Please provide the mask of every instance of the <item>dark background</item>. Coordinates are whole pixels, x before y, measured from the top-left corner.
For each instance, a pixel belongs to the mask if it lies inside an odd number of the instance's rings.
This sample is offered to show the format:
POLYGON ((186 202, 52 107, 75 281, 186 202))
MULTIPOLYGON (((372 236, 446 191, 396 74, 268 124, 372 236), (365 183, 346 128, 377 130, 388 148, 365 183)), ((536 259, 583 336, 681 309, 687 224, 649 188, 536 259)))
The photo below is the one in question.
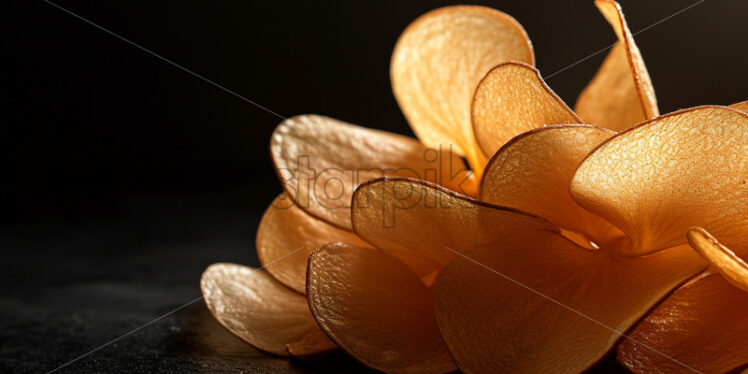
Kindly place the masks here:
MULTIPOLYGON (((280 119, 104 32, 43 1, 8 1, 0 5, 2 60, 2 190, 0 304, 0 371, 46 372, 199 296, 198 280, 204 267, 224 260, 256 266, 254 231, 265 207, 280 190, 269 157, 268 138, 280 119)), ((342 1, 310 3, 302 1, 179 1, 59 1, 55 3, 281 115, 317 113, 370 127, 412 135, 390 91, 389 58, 398 34, 418 15, 452 1, 342 1)), ((700 104, 728 104, 748 99, 748 50, 746 46, 748 2, 729 0, 708 0, 636 36, 652 77, 662 113, 700 104)), ((259 353, 219 328, 199 301, 63 369, 70 372, 174 372, 236 370, 301 372, 326 371, 332 365, 287 361, 259 353)), ((546 76, 615 42, 615 35, 590 0, 558 1, 478 1, 518 18, 533 41, 538 68, 546 76)), ((634 33, 696 2, 692 0, 621 1, 634 33)), ((547 83, 571 106, 605 56, 603 52, 548 79, 547 83)), ((361 369, 351 362, 335 359, 344 371, 361 369)))

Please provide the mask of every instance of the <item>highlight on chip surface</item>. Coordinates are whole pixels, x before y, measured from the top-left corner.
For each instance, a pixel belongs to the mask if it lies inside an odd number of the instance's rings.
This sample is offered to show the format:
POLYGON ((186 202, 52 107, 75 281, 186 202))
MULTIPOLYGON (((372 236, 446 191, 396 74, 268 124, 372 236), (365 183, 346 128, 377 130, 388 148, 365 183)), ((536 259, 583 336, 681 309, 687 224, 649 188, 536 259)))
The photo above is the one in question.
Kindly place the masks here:
POLYGON ((456 151, 466 157, 475 171, 480 174, 486 160, 476 144, 471 124, 470 111, 473 94, 479 82, 490 69, 501 63, 512 61, 534 64, 534 58, 531 44, 524 30, 516 20, 502 12, 488 8, 476 6, 451 6, 432 11, 420 17, 408 26, 399 38, 392 55, 390 73, 394 93, 399 105, 417 136, 425 145, 435 148, 453 143, 456 151))
POLYGON ((248 343, 264 351, 279 355, 287 355, 287 345, 293 345, 297 348, 294 354, 309 355, 328 351, 336 348, 335 344, 318 334, 322 334, 310 313, 306 298, 280 284, 265 271, 234 264, 218 263, 208 267, 202 276, 200 284, 205 302, 211 312, 220 323, 237 336, 248 343), (318 338, 314 340, 314 344, 296 345, 300 342, 310 342, 310 334, 317 334, 318 338))
POLYGON ((433 313, 432 292, 406 265, 378 250, 359 248, 343 243, 334 243, 316 250, 310 257, 307 290, 311 311, 320 327, 343 349, 368 366, 385 372, 406 373, 442 373, 454 371, 455 367, 440 337, 433 313))
POLYGON ((612 0, 596 0, 595 4, 606 19, 611 25, 619 41, 611 50, 595 76, 580 95, 575 106, 575 110, 586 123, 604 126, 616 131, 621 131, 645 120, 658 116, 659 112, 653 86, 640 52, 627 25, 623 13, 619 4, 612 0))
POLYGON ((481 80, 474 94, 471 113, 473 127, 478 144, 485 155, 490 158, 502 145, 518 134, 544 126, 555 124, 579 124, 583 121, 547 86, 536 69, 530 65, 517 62, 508 62, 495 67, 481 80))
POLYGON ((650 373, 671 374, 690 372, 715 373, 726 373, 748 366, 748 313, 748 293, 729 284, 720 274, 712 273, 695 279, 676 291, 654 310, 629 333, 629 339, 623 339, 617 350, 618 361, 635 373, 640 374, 650 373))

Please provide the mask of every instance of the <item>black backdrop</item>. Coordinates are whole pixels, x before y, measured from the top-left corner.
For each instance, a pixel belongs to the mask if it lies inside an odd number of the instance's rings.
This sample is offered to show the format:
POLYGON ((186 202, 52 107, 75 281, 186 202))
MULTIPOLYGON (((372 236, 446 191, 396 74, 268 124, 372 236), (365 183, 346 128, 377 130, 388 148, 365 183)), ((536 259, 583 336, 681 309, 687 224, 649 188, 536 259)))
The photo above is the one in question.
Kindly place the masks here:
MULTIPOLYGON (((0 241, 8 269, 2 281, 2 365, 11 370, 48 370, 199 295, 197 283, 202 268, 215 261, 233 261, 256 265, 252 239, 260 213, 280 189, 268 156, 268 138, 280 119, 104 32, 43 1, 10 1, 2 4, 2 78, 2 229, 0 241)), ((315 113, 394 132, 412 135, 391 93, 388 74, 390 53, 401 30, 420 14, 450 1, 232 1, 128 2, 59 0, 55 3, 281 115, 315 113)), ((748 2, 708 0, 636 35, 658 95, 661 113, 699 104, 727 104, 748 99, 748 49, 745 42, 748 2)), ((496 1, 478 2, 508 12, 522 23, 533 41, 538 68, 545 75, 552 74, 614 42, 615 35, 590 0, 558 1, 496 1)), ((131 337, 129 354, 110 347, 67 367, 71 370, 103 370, 126 357, 132 370, 150 369, 170 356, 176 366, 197 355, 185 347, 185 340, 205 348, 200 331, 219 334, 220 329, 190 327, 212 323, 198 302, 182 316, 131 337), (153 358, 138 349, 158 351, 153 358)), ((632 31, 637 32, 691 5, 696 0, 622 0, 632 31)), ((599 53, 548 79, 548 84, 571 106, 606 54, 599 53)), ((226 353, 194 348, 205 361, 226 353)), ((238 352, 245 348, 227 336, 238 352)), ((215 358, 217 366, 230 364, 215 358)))

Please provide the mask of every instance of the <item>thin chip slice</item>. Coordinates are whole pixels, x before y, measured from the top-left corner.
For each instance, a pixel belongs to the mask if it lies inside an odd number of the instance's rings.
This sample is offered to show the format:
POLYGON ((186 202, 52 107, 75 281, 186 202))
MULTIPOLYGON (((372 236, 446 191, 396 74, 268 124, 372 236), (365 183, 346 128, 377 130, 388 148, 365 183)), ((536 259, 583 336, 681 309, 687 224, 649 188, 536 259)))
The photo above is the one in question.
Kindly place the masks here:
MULTIPOLYGON (((279 355, 288 355, 286 346, 302 341, 310 334, 319 329, 311 315, 305 297, 283 286, 265 271, 234 264, 216 263, 207 268, 201 279, 201 288, 206 305, 219 322, 238 337, 261 350, 279 355)), ((320 339, 313 345, 305 345, 302 352, 307 355, 329 351, 337 347, 328 339, 320 339)))
POLYGON ((611 50, 595 76, 578 98, 575 110, 585 122, 604 126, 619 132, 636 124, 659 115, 654 89, 640 52, 627 25, 620 6, 617 2, 610 0, 596 0, 595 4, 613 28, 619 40, 618 44, 611 50))
POLYGON ((748 113, 748 100, 746 101, 745 101, 737 103, 730 105, 730 107, 744 112, 748 113))
POLYGON ((429 180, 459 191, 463 184, 469 184, 468 178, 470 174, 457 154, 450 151, 448 147, 429 149, 412 138, 353 125, 326 117, 314 115, 305 115, 287 119, 276 128, 271 139, 271 153, 278 174, 286 192, 299 206, 311 214, 341 228, 350 230, 350 200, 354 190, 361 183, 373 178, 396 175, 429 180))
POLYGON ((700 278, 680 288, 655 309, 629 333, 629 338, 622 341, 617 350, 618 361, 635 373, 672 374, 690 372, 713 373, 727 373, 748 364, 748 293, 732 286, 719 274, 714 273, 700 278))
POLYGON ((705 268, 705 261, 687 246, 662 251, 649 257, 623 258, 607 250, 587 251, 557 233, 539 232, 497 241, 494 246, 473 250, 455 258, 443 271, 436 283, 434 299, 437 323, 449 350, 458 367, 466 373, 502 372, 513 373, 579 373, 599 361, 613 346, 623 333, 675 287, 705 268))
POLYGON ((332 242, 342 241, 359 246, 368 246, 365 242, 352 232, 340 229, 322 220, 307 214, 284 194, 280 194, 271 204, 266 211, 260 223, 256 238, 256 246, 259 259, 265 270, 283 284, 300 293, 305 293, 307 261, 309 256, 314 249, 332 242))
POLYGON ((533 64, 534 59, 532 47, 525 31, 517 21, 504 13, 488 8, 473 6, 451 6, 432 11, 422 16, 409 25, 400 37, 393 52, 390 72, 394 93, 401 108, 418 138, 426 145, 435 148, 452 144, 458 152, 466 156, 474 170, 480 175, 486 160, 478 148, 471 125, 470 111, 473 94, 479 82, 491 68, 508 61, 517 61, 533 64))
POLYGON ((478 144, 485 155, 491 157, 498 149, 515 136, 529 130, 551 124, 578 124, 583 122, 545 83, 536 69, 524 63, 508 62, 495 67, 482 79, 475 92, 472 105, 472 122, 478 144))
POLYGON ((688 231, 688 240, 691 247, 695 249, 704 257, 734 286, 748 292, 748 265, 732 251, 721 244, 705 230, 701 228, 695 228, 688 231))
POLYGON ((478 199, 493 204, 514 208, 543 217, 558 227, 584 234, 599 245, 612 241, 621 234, 615 227, 581 207, 570 197, 569 187, 576 168, 586 155, 604 141, 615 135, 613 131, 598 127, 583 125, 560 125, 541 128, 521 134, 502 147, 488 163, 482 181, 478 199))
POLYGON ((433 270, 442 269, 456 254, 448 248, 463 250, 491 243, 496 237, 511 236, 524 231, 558 231, 555 227, 544 219, 509 208, 498 207, 460 195, 426 182, 400 178, 374 180, 360 186, 354 195, 352 212, 354 231, 366 241, 392 255, 405 254, 432 262, 433 270))
POLYGON ((334 243, 315 251, 309 259, 308 288, 308 300, 313 315, 319 325, 341 348, 366 365, 385 372, 402 373, 440 373, 454 371, 455 367, 440 337, 433 314, 432 293, 406 265, 381 251, 358 248, 342 243, 334 243))
POLYGON ((578 168, 571 184, 571 196, 583 207, 613 223, 631 238, 631 246, 622 247, 624 252, 634 255, 685 244, 687 230, 694 226, 702 227, 720 239, 723 244, 742 256, 748 255, 748 153, 748 114, 727 107, 706 106, 683 110, 659 117, 612 138, 588 156, 578 168))

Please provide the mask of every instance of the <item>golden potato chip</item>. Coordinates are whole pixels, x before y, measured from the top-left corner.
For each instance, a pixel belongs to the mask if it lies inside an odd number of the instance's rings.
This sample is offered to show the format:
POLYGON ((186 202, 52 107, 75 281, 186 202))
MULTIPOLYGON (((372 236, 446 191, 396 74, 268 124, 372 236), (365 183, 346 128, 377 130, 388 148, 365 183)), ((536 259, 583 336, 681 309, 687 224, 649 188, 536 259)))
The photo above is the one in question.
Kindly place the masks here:
POLYGON ((343 349, 367 366, 386 372, 409 373, 441 373, 454 371, 455 367, 440 337, 434 318, 432 292, 405 264, 380 251, 359 248, 342 243, 334 243, 317 250, 310 256, 307 291, 311 311, 320 327, 343 349))
POLYGON ((655 93, 647 70, 640 52, 627 25, 620 6, 617 2, 610 0, 596 0, 595 4, 613 28, 619 40, 618 44, 612 48, 605 60, 592 80, 580 95, 575 106, 575 110, 586 123, 604 126, 616 131, 622 131, 636 124, 659 115, 655 93))
POLYGON ((726 280, 736 287, 748 292, 748 265, 739 257, 734 252, 722 245, 712 236, 702 228, 695 228, 688 231, 688 240, 691 247, 695 249, 704 257, 726 278, 726 280))
POLYGON ((626 254, 637 255, 686 243, 686 231, 694 226, 702 227, 720 239, 723 244, 740 255, 748 252, 748 137, 748 114, 724 107, 706 106, 683 110, 662 116, 633 128, 610 139, 589 155, 578 168, 571 184, 571 196, 583 207, 613 223, 630 237, 631 243, 620 248, 626 254))
POLYGON ((473 127, 477 141, 485 156, 490 157, 502 146, 516 135, 542 126, 556 124, 578 124, 583 122, 545 83, 536 69, 524 63, 508 62, 495 67, 482 79, 475 92, 471 111, 473 127))
POLYGON ((504 13, 488 8, 473 6, 451 6, 432 11, 420 17, 406 28, 396 44, 392 57, 390 72, 394 94, 409 123, 420 140, 429 147, 454 145, 456 151, 465 156, 479 175, 486 160, 479 150, 472 130, 470 110, 473 94, 479 82, 491 68, 508 61, 517 61, 533 64, 534 58, 531 44, 524 30, 518 22, 504 13))
MULTIPOLYGON (((230 331, 243 340, 259 349, 279 355, 287 355, 287 345, 307 340, 310 334, 321 333, 311 314, 305 297, 282 285, 265 271, 234 264, 216 263, 207 268, 201 279, 201 288, 206 305, 217 320, 230 331)), ((296 352, 306 355, 328 351, 337 348, 329 339, 318 339, 314 345, 307 345, 296 352)))

